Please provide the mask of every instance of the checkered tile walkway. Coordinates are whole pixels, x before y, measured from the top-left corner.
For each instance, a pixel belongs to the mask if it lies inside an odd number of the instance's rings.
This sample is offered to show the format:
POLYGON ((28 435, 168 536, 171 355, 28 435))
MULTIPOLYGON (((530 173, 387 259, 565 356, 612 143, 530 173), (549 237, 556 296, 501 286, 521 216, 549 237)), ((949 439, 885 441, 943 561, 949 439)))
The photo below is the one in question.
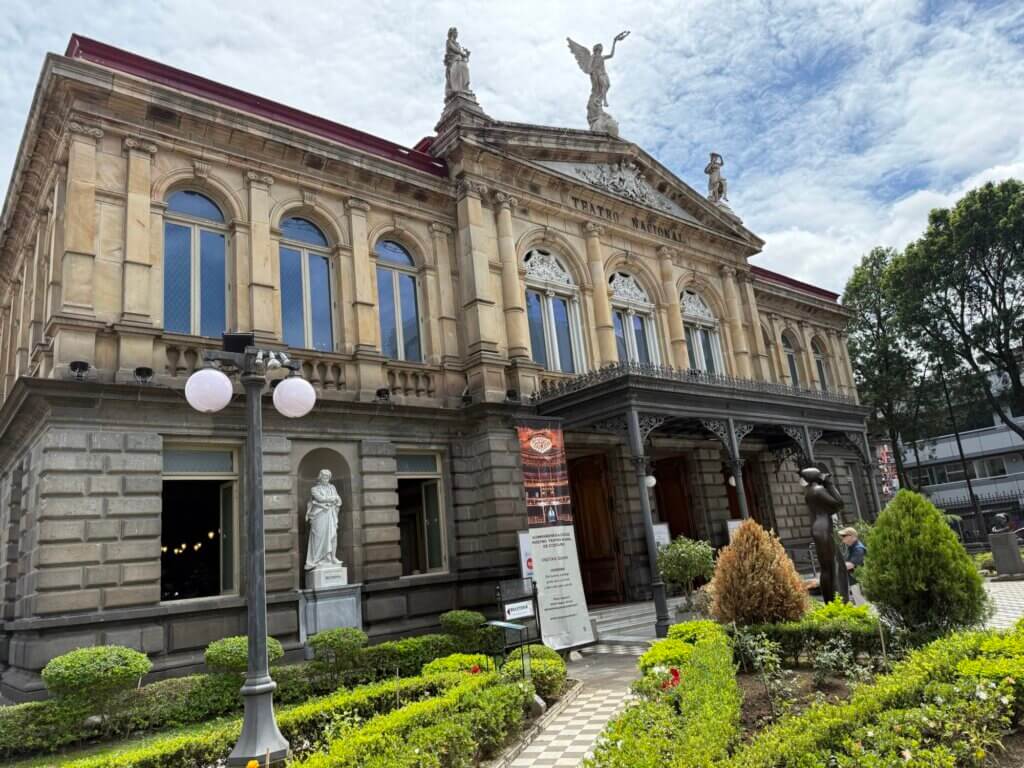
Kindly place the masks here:
POLYGON ((1003 629, 1012 627, 1020 618, 1024 617, 1024 581, 1016 581, 1000 582, 986 581, 986 588, 993 600, 995 611, 987 626, 1003 629))
POLYGON ((583 681, 584 687, 575 700, 511 763, 510 768, 575 768, 591 754, 598 737, 609 720, 621 711, 628 701, 630 683, 637 677, 636 657, 647 649, 647 644, 599 644, 583 650, 583 660, 569 664, 569 676, 583 681))

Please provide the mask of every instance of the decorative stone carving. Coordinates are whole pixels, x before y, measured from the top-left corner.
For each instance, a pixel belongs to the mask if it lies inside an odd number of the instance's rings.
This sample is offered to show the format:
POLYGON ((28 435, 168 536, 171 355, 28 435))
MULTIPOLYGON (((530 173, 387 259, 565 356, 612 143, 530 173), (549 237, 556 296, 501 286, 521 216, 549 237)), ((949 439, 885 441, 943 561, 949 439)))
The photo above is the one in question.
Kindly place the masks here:
POLYGON ((364 214, 368 213, 370 209, 369 203, 364 200, 357 198, 349 198, 346 202, 347 208, 350 210, 358 211, 364 214))
POLYGON ((274 177, 268 174, 261 173, 256 171, 246 171, 246 180, 251 184, 260 184, 269 186, 274 183, 274 177))
POLYGON ((329 470, 324 469, 319 472, 318 481, 311 489, 311 496, 307 506, 305 518, 309 526, 309 535, 305 565, 306 570, 335 567, 344 565, 336 556, 339 513, 342 502, 335 486, 331 483, 332 475, 329 470))
POLYGON ((458 94, 466 94, 473 97, 473 93, 470 87, 470 79, 468 63, 471 52, 458 42, 458 31, 455 26, 448 30, 444 59, 445 71, 445 95, 446 101, 458 94))
POLYGON ((300 190, 303 203, 308 206, 313 207, 317 205, 318 198, 317 191, 315 190, 303 187, 300 190))
POLYGON ((463 177, 458 179, 456 183, 456 190, 458 198, 460 199, 466 196, 474 196, 480 198, 486 195, 488 190, 485 184, 478 181, 463 177))
POLYGON ((158 149, 156 144, 132 137, 126 137, 123 141, 123 145, 126 150, 134 150, 152 155, 156 153, 158 149))
POLYGON ((721 174, 721 169, 724 164, 722 156, 714 152, 710 153, 710 159, 703 172, 709 177, 708 182, 708 198, 712 203, 728 202, 727 191, 727 181, 721 174))
POLYGON ((430 231, 436 235, 443 236, 450 236, 454 230, 448 225, 434 222, 429 225, 430 231))
POLYGON ((210 172, 210 164, 204 161, 194 160, 193 163, 194 174, 199 178, 207 178, 210 172))
POLYGON ((712 310, 700 295, 694 291, 689 289, 682 292, 681 299, 681 304, 682 314, 684 318, 692 321, 698 321, 712 324, 717 323, 717 318, 712 310))
POLYGON ((76 121, 69 121, 67 124, 68 131, 73 134, 83 135, 98 140, 102 138, 104 134, 103 130, 97 127, 83 124, 76 121))
POLYGON ((574 286, 574 282, 571 276, 550 252, 540 249, 532 249, 524 258, 527 279, 567 286, 574 286))
POLYGON ((625 273, 615 272, 609 281, 610 288, 613 299, 619 299, 631 303, 649 305, 651 302, 646 292, 637 282, 634 276, 625 273))
POLYGON ((500 208, 515 208, 518 204, 518 199, 503 192, 497 191, 493 195, 494 203, 500 208))
POLYGON ((627 159, 615 164, 576 165, 575 172, 583 179, 614 194, 645 205, 663 210, 670 210, 667 205, 644 177, 642 169, 633 161, 627 159))
POLYGON ((607 56, 603 55, 603 46, 599 43, 593 46, 592 51, 588 51, 586 47, 575 42, 571 38, 567 38, 568 45, 581 70, 591 78, 591 93, 588 100, 587 117, 591 131, 605 132, 618 137, 618 123, 603 108, 608 106, 607 93, 611 85, 604 61, 613 58, 616 44, 628 36, 630 31, 624 31, 615 36, 611 51, 607 56))
POLYGON ((604 232, 604 228, 602 225, 592 222, 586 222, 584 226, 584 231, 587 236, 600 238, 604 232))

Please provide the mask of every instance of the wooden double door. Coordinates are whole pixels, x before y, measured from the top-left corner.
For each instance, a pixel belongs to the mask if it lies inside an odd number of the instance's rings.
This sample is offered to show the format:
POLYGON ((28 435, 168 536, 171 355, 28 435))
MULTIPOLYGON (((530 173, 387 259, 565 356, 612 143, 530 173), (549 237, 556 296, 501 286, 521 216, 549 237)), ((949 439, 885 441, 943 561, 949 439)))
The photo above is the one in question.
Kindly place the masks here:
POLYGON ((584 590, 588 606, 622 602, 624 598, 624 583, 621 550, 613 519, 614 500, 607 459, 602 453, 569 460, 568 464, 576 541, 584 590))

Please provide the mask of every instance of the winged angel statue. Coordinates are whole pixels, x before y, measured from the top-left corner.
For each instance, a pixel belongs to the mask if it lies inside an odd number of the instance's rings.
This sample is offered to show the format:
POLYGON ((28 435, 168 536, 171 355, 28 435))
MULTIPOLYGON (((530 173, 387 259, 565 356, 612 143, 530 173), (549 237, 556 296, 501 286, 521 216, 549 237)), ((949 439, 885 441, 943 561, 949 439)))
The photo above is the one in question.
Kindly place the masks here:
POLYGON ((631 33, 627 30, 616 35, 613 41, 611 52, 607 55, 603 55, 603 46, 599 43, 593 46, 592 51, 588 51, 586 47, 575 42, 571 38, 567 38, 569 47, 581 70, 591 78, 591 93, 588 102, 587 117, 591 130, 607 132, 618 136, 618 123, 603 108, 608 106, 607 95, 610 85, 604 61, 613 58, 617 42, 623 40, 631 33))

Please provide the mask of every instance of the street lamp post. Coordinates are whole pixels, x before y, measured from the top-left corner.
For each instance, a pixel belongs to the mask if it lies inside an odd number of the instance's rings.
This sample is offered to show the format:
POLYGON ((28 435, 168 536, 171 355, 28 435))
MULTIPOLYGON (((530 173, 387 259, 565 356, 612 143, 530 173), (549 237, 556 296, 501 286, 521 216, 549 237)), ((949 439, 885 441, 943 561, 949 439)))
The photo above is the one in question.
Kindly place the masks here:
POLYGON ((283 763, 288 756, 289 744, 277 727, 273 707, 273 692, 276 686, 269 673, 267 646, 267 626, 263 505, 262 435, 262 396, 267 380, 266 371, 282 367, 288 368, 291 375, 276 385, 273 399, 275 408, 286 417, 295 418, 306 415, 315 404, 316 394, 311 384, 295 375, 299 366, 282 353, 256 348, 252 334, 224 334, 223 350, 207 351, 203 359, 212 366, 195 372, 186 383, 186 398, 192 407, 202 412, 217 412, 230 403, 233 388, 225 370, 239 375, 246 397, 247 433, 245 456, 245 493, 247 544, 247 613, 248 663, 245 681, 241 689, 244 706, 244 716, 241 734, 227 761, 228 766, 244 766, 254 759, 261 765, 283 763))

